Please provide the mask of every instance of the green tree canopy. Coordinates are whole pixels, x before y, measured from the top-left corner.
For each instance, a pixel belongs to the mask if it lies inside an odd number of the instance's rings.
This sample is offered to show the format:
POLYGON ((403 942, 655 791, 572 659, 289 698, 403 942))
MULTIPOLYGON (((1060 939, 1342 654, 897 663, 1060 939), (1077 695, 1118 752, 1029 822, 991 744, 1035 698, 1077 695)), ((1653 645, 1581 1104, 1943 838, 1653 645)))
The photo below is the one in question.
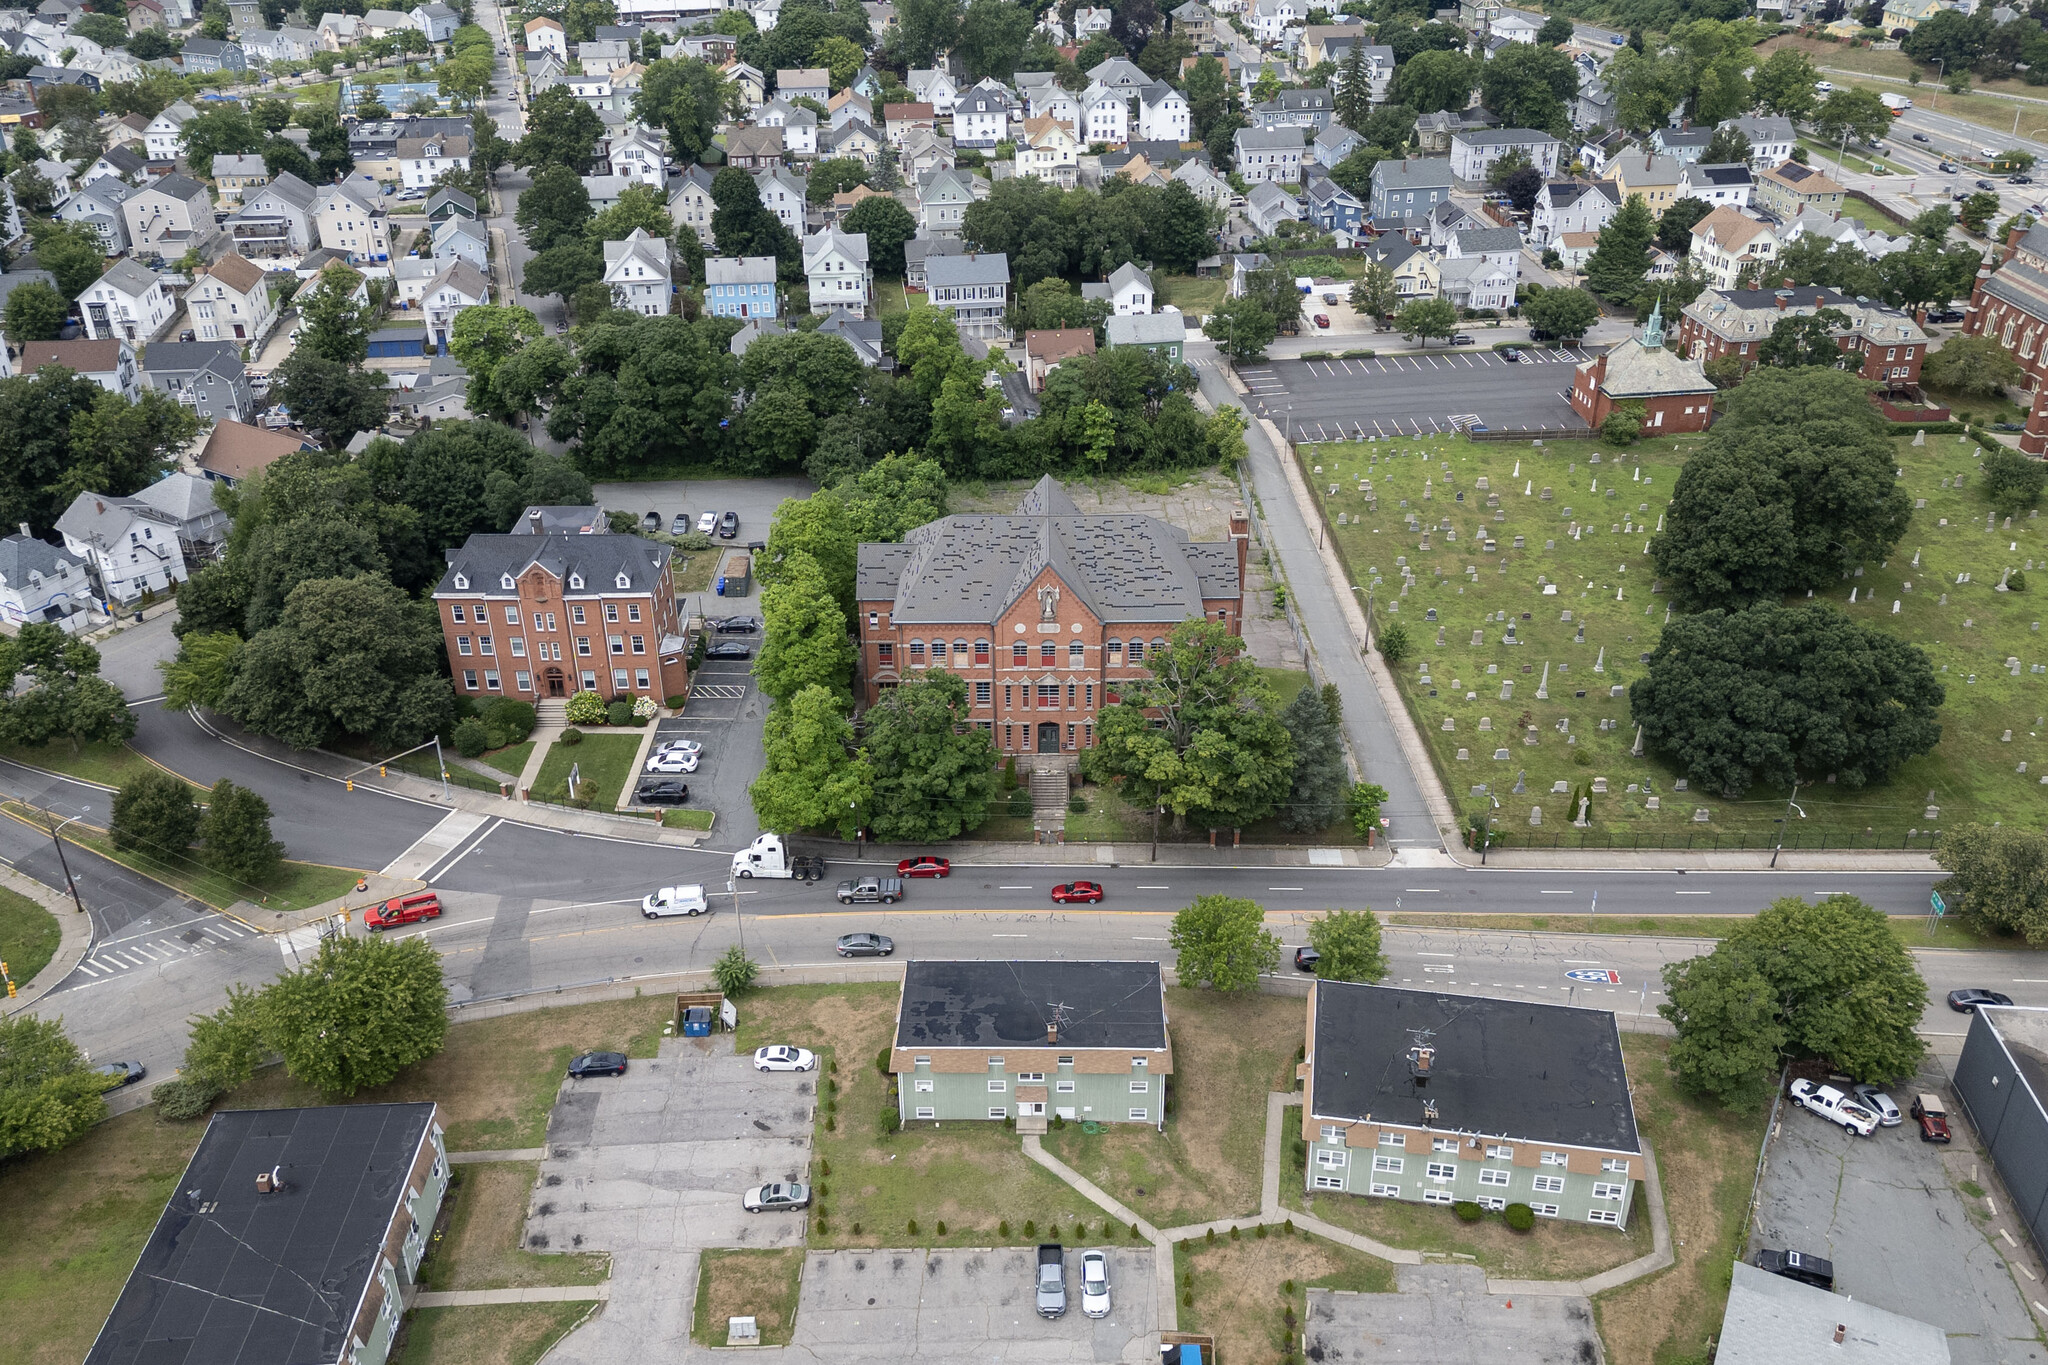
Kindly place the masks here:
POLYGON ((812 684, 802 688, 785 704, 772 707, 765 721, 763 770, 748 789, 756 816, 763 828, 787 830, 831 828, 850 841, 866 823, 872 802, 873 774, 865 756, 854 751, 855 739, 846 704, 830 687, 812 684))
POLYGON ((1168 938, 1176 954, 1176 973, 1183 986, 1205 986, 1222 991, 1255 991, 1260 975, 1276 969, 1281 955, 1278 938, 1263 926, 1263 908, 1249 899, 1212 894, 1198 897, 1176 915, 1168 938))
POLYGON ((1368 983, 1378 982, 1388 974, 1389 965, 1382 951, 1380 925, 1376 915, 1369 909, 1358 911, 1334 910, 1311 922, 1308 933, 1309 945, 1321 955, 1315 965, 1315 975, 1322 980, 1368 983))
POLYGON ((70 637, 54 624, 35 622, 24 624, 13 639, 0 638, 0 725, 0 741, 34 748, 61 737, 69 740, 74 750, 82 743, 100 742, 121 743, 133 736, 137 723, 120 689, 99 677, 100 654, 90 643, 70 637))
POLYGON ((1320 830, 1340 822, 1344 814, 1350 781, 1341 727, 1341 701, 1333 683, 1320 688, 1305 684, 1281 711, 1281 724, 1294 739, 1295 757, 1291 790, 1278 818, 1283 828, 1297 832, 1320 830))
POLYGON ((1714 609, 1670 621, 1650 657, 1648 675, 1630 688, 1630 709, 1650 747, 1669 755, 1694 782, 1736 800, 1759 781, 1780 788, 1824 775, 1852 787, 1885 780, 1905 761, 1932 748, 1942 733, 1935 717, 1945 695, 1924 652, 1875 625, 1865 625, 1825 602, 1790 607, 1767 602, 1733 614, 1714 609))
POLYGON ((1923 363, 1922 380, 1926 385, 1942 392, 1978 397, 1993 397, 2024 382, 2024 371, 2007 350, 1989 336, 1957 336, 1949 339, 1938 349, 1929 351, 1923 363))
POLYGON ((1425 347, 1432 337, 1448 340, 1456 332, 1458 319, 1456 306, 1447 299, 1418 299, 1404 305, 1394 319, 1394 328, 1405 335, 1418 338, 1425 347))
POLYGON ((765 551, 755 573, 765 587, 786 578, 785 568, 796 568, 793 556, 802 552, 823 576, 825 586, 851 620, 858 543, 844 503, 833 490, 821 490, 806 499, 785 499, 774 512, 765 551))
POLYGON ((365 283, 359 272, 336 262, 323 269, 314 287, 301 290, 294 298, 301 315, 301 332, 293 354, 305 353, 345 366, 360 366, 368 354, 368 335, 377 315, 377 307, 358 295, 365 283))
POLYGON ((283 860, 284 846, 271 837, 269 804, 257 793, 221 777, 211 790, 206 813, 199 830, 209 865, 251 887, 264 885, 277 873, 283 860))
POLYGON ((1583 290, 1573 288, 1549 289, 1527 301, 1522 311, 1534 330, 1546 338, 1553 337, 1567 341, 1575 341, 1583 337, 1599 318, 1599 303, 1592 295, 1583 290))
POLYGON ((847 613, 840 606, 826 572, 808 552, 793 549, 774 566, 774 581, 763 590, 764 638, 755 673, 760 689, 777 702, 787 702, 807 686, 823 686, 844 701, 850 700, 850 680, 856 652, 848 634, 847 613))
MULTIPOLYGON (((902 279, 905 270, 904 244, 918 233, 916 220, 905 207, 894 198, 886 195, 877 195, 863 200, 848 213, 843 223, 843 230, 850 233, 865 233, 868 239, 870 264, 878 276, 885 279, 902 279)), ((1003 5, 1007 0, 993 0, 1003 5)))
MULTIPOLYGON (((1506 45, 1481 65, 1480 88, 1483 103, 1510 127, 1562 131, 1569 126, 1569 104, 1578 90, 1577 70, 1569 54, 1555 48, 1519 43, 1506 45)), ((1401 103, 1413 103, 1404 96, 1401 103)))
POLYGON ((1665 530, 1652 540, 1651 556, 1681 608, 1738 607, 1833 583, 1860 563, 1881 561, 1903 533, 1911 517, 1911 499, 1895 480, 1890 439, 1860 376, 1823 368, 1784 369, 1765 367, 1721 399, 1723 410, 1704 447, 1687 461, 1674 488, 1665 530))
POLYGON ((1615 301, 1634 298, 1649 270, 1649 248, 1656 228, 1647 206, 1640 195, 1631 194, 1619 209, 1599 231, 1594 252, 1587 259, 1585 275, 1588 287, 1603 298, 1615 301))
POLYGON ((592 212, 589 195, 576 170, 559 160, 549 160, 535 174, 532 185, 521 194, 514 218, 532 251, 541 252, 566 241, 583 241, 592 212))
POLYGON ((996 757, 990 733, 971 724, 966 681, 945 669, 937 669, 885 691, 864 715, 864 751, 873 773, 872 831, 875 838, 884 842, 925 843, 955 838, 978 827, 988 816, 996 791, 996 757))
POLYGON ((110 832, 116 849, 133 851, 177 865, 198 837, 201 812, 194 799, 193 788, 181 778, 167 771, 147 769, 124 783, 112 800, 110 832))
POLYGON ((313 961, 276 979, 262 990, 258 1007, 262 1034, 283 1056, 288 1074, 330 1096, 345 1098, 391 1081, 404 1069, 441 1051, 447 1033, 446 992, 438 954, 427 940, 418 936, 400 939, 379 935, 361 939, 342 937, 325 940, 313 961))
POLYGON ((0 1018, 0 1161, 36 1152, 57 1150, 80 1138, 105 1116, 104 1079, 94 1073, 75 1043, 64 1033, 61 1021, 20 1013, 0 1018))
POLYGON ((2022 935, 2029 944, 2048 942, 2048 833, 2016 825, 1970 823, 1959 828, 1942 831, 1935 853, 1937 863, 1951 875, 1937 888, 1968 924, 1997 933, 2022 935))
POLYGON ((1813 313, 1781 317, 1773 326, 1770 335, 1756 345, 1758 364, 1790 368, 1811 367, 1844 368, 1849 361, 1836 339, 1836 328, 1848 329, 1848 318, 1838 309, 1822 308, 1813 313))
POLYGON ((1667 964, 1662 971, 1667 1002, 1659 1007, 1659 1014, 1675 1026, 1678 1035, 1671 1048, 1670 1062, 1683 1087, 1732 1107, 1757 1103, 1771 1091, 1775 1068, 1788 1038, 1770 982, 1746 955, 1715 953, 1667 964))
POLYGON ((276 369, 272 396, 311 432, 319 433, 330 449, 343 447, 359 432, 380 426, 389 414, 382 373, 369 373, 300 348, 287 357, 276 369))
POLYGON ((7 297, 4 321, 6 337, 18 343, 56 340, 69 310, 66 300, 54 287, 40 280, 32 279, 17 285, 7 297))

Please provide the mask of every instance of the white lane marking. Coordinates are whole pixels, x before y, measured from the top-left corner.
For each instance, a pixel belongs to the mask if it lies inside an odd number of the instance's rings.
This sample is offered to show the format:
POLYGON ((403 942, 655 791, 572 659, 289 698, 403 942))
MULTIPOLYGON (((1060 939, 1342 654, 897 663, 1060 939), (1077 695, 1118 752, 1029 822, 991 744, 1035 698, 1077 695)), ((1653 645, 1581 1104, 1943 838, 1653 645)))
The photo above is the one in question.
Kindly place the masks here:
POLYGON ((1171 888, 1167 886, 1156 886, 1142 885, 1134 888, 1138 890, 1163 891, 1171 888))
POLYGON ((421 876, 488 821, 488 817, 464 811, 452 811, 422 834, 402 852, 382 869, 383 875, 407 879, 421 876))
POLYGON ((1033 888, 1028 885, 1002 885, 996 889, 1009 890, 1029 890, 1033 888))
POLYGON ((131 957, 130 950, 125 950, 114 955, 117 959, 127 961, 129 966, 144 967, 150 965, 150 959, 138 957, 131 957))
POLYGON ((1300 892, 1305 888, 1299 887, 1287 887, 1275 886, 1267 888, 1269 891, 1282 892, 1300 892))
POLYGON ((1163 936, 1133 936, 1132 941, 1163 942, 1167 942, 1171 939, 1163 936))
POLYGON ((1567 965, 1587 965, 1598 966, 1603 965, 1597 960, 1582 960, 1564 959, 1563 962, 1567 965))
POLYGON ((1538 894, 1551 895, 1565 895, 1576 894, 1574 891, 1566 890, 1541 890, 1538 894))
POLYGON ((426 880, 428 885, 436 884, 444 877, 454 870, 457 865, 477 850, 504 821, 500 818, 495 820, 460 854, 447 863, 432 877, 426 880))
POLYGON ((1711 895, 1712 891, 1699 890, 1701 891, 1677 891, 1673 893, 1676 895, 1711 895))
POLYGON ((1446 957, 1447 959, 1456 955, 1450 952, 1432 952, 1418 951, 1416 955, 1421 956, 1446 957))
POLYGON ((137 944, 130 950, 147 958, 150 962, 154 962, 158 960, 156 954, 151 951, 150 948, 140 944, 137 944))
MULTIPOLYGON (((640 898, 629 897, 620 899, 573 903, 532 910, 528 914, 535 915, 575 909, 622 905, 636 905, 642 903, 640 898)), ((729 892, 716 892, 715 894, 733 894, 729 892)), ((752 890, 741 894, 755 894, 752 890)))
POLYGON ((990 937, 1013 938, 1022 938, 1029 936, 1025 933, 994 933, 990 937))
POLYGON ((1406 888, 1404 894, 1441 894, 1440 889, 1434 888, 1406 888))
POLYGON ((79 965, 81 969, 94 976, 101 976, 101 971, 97 969, 87 962, 81 962, 79 965))

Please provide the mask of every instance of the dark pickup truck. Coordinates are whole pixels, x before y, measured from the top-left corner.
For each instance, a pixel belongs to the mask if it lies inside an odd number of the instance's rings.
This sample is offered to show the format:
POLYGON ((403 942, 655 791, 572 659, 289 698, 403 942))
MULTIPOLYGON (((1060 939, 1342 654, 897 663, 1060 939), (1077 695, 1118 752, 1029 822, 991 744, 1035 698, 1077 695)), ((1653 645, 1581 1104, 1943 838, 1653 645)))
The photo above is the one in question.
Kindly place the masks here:
POLYGON ((866 876, 842 881, 837 885, 836 898, 842 904, 878 902, 891 905, 903 895, 903 881, 896 877, 866 876))
POLYGON ((1064 1248, 1058 1244, 1042 1244, 1038 1247, 1037 1268, 1036 1305, 1038 1314, 1045 1318, 1058 1318, 1064 1314, 1066 1307, 1066 1295, 1064 1279, 1064 1248))

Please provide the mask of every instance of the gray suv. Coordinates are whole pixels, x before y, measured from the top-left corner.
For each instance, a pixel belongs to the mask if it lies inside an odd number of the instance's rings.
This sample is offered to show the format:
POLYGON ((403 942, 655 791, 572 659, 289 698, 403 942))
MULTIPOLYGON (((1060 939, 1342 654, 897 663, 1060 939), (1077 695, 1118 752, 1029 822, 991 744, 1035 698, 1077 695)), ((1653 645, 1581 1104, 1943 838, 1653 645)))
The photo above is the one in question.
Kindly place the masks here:
POLYGON ((903 881, 896 877, 865 876, 840 882, 836 891, 837 900, 842 904, 878 902, 891 905, 903 895, 903 881))

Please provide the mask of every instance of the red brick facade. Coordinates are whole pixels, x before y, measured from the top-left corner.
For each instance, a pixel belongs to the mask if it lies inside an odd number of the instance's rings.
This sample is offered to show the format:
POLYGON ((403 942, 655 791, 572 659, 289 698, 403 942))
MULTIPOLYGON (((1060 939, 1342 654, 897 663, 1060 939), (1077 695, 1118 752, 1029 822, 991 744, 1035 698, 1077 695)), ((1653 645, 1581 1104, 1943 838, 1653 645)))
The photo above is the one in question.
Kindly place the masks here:
POLYGON ((1577 368, 1570 397, 1571 406, 1589 426, 1598 429, 1621 401, 1641 401, 1645 410, 1641 431, 1644 436, 1704 431, 1710 422, 1712 398, 1711 392, 1700 394, 1613 394, 1605 387, 1610 356, 1604 354, 1577 368))
POLYGON ((1963 334, 1992 338, 2020 364, 2033 388, 2034 396, 2020 444, 2023 451, 2038 456, 2048 453, 2048 383, 2041 382, 2048 377, 2048 231, 2039 225, 2031 229, 2011 229, 1997 265, 1980 269, 1965 316, 1963 334))
POLYGON ((1860 356, 1855 372, 1869 381, 1889 387, 1917 385, 1928 339, 1914 319, 1898 310, 1863 303, 1830 289, 1809 286, 1776 291, 1708 291, 1684 310, 1677 333, 1681 352, 1703 364, 1732 354, 1743 358, 1745 371, 1755 365, 1757 348, 1782 317, 1809 315, 1823 308, 1834 308, 1850 318, 1851 327, 1836 338, 1840 350, 1860 356))

